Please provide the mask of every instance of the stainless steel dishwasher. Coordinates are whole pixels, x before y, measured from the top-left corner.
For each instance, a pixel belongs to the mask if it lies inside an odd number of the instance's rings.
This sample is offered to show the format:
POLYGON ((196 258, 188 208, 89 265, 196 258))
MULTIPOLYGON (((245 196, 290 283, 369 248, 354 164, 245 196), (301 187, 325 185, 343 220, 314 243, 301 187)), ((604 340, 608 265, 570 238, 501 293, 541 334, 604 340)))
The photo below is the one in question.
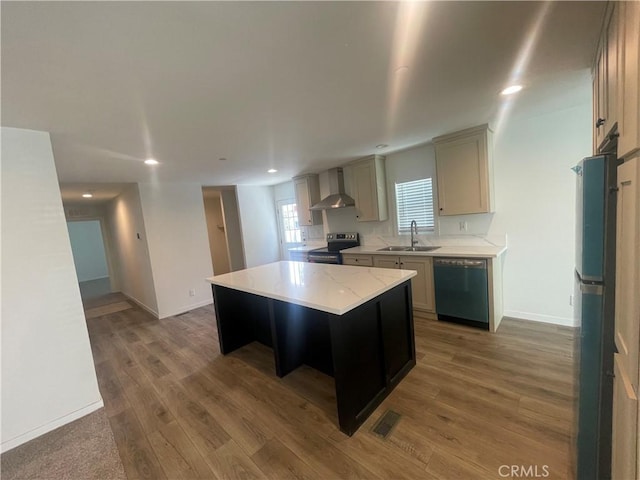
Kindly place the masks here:
POLYGON ((457 321, 488 329, 489 325, 487 259, 451 258, 434 258, 434 275, 436 306, 436 311, 439 319, 457 321))

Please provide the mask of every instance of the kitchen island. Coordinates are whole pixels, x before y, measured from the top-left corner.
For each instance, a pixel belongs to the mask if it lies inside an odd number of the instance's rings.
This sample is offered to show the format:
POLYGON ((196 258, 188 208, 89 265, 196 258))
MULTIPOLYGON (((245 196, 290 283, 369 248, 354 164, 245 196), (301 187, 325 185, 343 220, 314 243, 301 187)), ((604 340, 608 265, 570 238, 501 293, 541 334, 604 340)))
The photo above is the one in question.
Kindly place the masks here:
POLYGON ((212 285, 220 349, 225 355, 253 341, 257 341, 273 349, 277 377, 283 377, 301 365, 306 364, 334 377, 340 430, 351 436, 415 364, 415 347, 410 279, 416 275, 415 271, 282 261, 207 278, 212 285))

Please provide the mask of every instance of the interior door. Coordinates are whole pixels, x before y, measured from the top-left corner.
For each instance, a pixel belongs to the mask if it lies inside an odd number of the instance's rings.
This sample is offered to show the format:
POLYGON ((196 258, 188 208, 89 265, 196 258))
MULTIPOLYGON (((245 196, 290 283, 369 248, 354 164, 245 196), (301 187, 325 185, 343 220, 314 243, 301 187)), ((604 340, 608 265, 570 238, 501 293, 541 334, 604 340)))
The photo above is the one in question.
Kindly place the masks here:
POLYGON ((303 245, 303 233, 299 223, 296 203, 294 199, 284 199, 276 202, 277 217, 280 246, 280 260, 289 260, 289 249, 303 245))

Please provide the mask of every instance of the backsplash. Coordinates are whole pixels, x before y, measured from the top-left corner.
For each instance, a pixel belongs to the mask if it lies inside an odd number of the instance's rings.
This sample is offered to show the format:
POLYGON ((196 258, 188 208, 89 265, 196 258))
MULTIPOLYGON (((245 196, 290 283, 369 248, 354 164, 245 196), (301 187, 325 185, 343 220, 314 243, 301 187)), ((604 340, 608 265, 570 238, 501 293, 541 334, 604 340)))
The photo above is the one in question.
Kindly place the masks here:
MULTIPOLYGON (((507 246, 507 235, 489 235, 485 236, 477 235, 429 235, 421 234, 416 236, 419 245, 423 245, 428 246, 432 245, 443 246, 507 246)), ((374 235, 360 235, 360 241, 362 245, 378 245, 382 246, 397 245, 410 245, 410 235, 396 236, 374 235)))

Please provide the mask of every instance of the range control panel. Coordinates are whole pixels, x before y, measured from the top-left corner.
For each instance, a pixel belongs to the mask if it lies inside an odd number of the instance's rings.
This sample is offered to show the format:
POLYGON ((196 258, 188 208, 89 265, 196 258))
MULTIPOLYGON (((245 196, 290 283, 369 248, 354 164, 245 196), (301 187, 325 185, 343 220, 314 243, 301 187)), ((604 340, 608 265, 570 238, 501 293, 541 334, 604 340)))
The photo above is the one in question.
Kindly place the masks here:
POLYGON ((338 241, 342 240, 347 241, 358 241, 358 233, 330 233, 326 235, 327 242, 335 241, 338 240, 338 241))

